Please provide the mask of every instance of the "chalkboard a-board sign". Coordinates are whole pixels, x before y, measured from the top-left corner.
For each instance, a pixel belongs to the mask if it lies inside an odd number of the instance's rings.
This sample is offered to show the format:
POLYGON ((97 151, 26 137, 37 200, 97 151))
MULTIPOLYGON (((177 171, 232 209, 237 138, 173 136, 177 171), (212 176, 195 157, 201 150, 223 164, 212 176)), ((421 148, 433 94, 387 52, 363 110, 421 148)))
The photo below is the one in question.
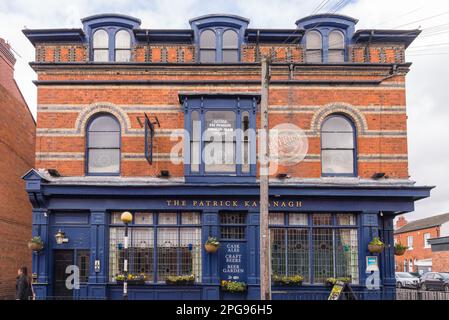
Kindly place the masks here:
POLYGON ((330 294, 328 298, 328 300, 339 300, 343 297, 348 300, 356 300, 356 298, 353 291, 352 290, 349 286, 349 285, 341 281, 337 281, 333 287, 330 294), (347 295, 341 296, 344 291, 347 295))

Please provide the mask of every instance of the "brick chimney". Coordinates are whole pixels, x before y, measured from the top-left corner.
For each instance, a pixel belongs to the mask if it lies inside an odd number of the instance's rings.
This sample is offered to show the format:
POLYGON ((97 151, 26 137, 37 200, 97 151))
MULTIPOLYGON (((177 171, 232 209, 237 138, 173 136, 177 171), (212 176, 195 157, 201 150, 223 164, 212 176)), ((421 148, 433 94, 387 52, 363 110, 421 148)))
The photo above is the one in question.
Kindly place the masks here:
POLYGON ((7 91, 21 102, 25 103, 25 102, 14 79, 14 67, 16 60, 11 50, 11 46, 4 39, 0 38, 0 85, 4 87, 7 91))
POLYGON ((406 225, 408 222, 405 218, 404 216, 400 216, 396 222, 396 229, 398 229, 406 225))

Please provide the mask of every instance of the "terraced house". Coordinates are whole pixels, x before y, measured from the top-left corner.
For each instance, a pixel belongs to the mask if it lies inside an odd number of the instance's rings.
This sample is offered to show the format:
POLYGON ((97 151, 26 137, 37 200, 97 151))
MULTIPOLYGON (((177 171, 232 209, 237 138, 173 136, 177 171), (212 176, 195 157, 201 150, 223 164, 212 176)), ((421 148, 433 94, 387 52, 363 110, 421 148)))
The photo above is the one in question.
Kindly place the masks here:
POLYGON ((411 65, 405 58, 405 50, 418 35, 418 30, 355 30, 356 19, 341 15, 321 14, 298 19, 291 29, 253 29, 248 19, 232 15, 207 15, 190 20, 190 29, 142 29, 140 19, 118 14, 101 14, 82 19, 82 29, 27 29, 22 31, 36 48, 36 60, 30 64, 37 74, 38 100, 36 166, 23 176, 33 208, 33 234, 44 239, 44 249, 33 254, 34 288, 40 298, 59 297, 121 299, 124 258, 124 227, 119 214, 130 211, 134 218, 129 226, 129 272, 135 277, 127 292, 130 299, 256 299, 260 298, 259 271, 259 185, 257 155, 257 130, 260 126, 261 57, 270 56, 269 128, 293 126, 298 134, 281 146, 269 181, 270 211, 271 270, 273 275, 301 275, 304 279, 301 287, 280 287, 273 282, 273 299, 298 299, 310 293, 329 295, 325 280, 331 277, 349 277, 352 288, 361 297, 394 295, 393 219, 397 214, 413 211, 415 201, 429 196, 431 187, 415 185, 409 176, 407 160, 407 127, 405 77, 411 65), (378 256, 380 287, 366 287, 368 256, 378 256), (65 286, 67 265, 79 266, 80 288, 71 290, 65 286), (222 289, 222 280, 244 282, 247 291, 237 294, 222 289), (378 255, 368 252, 368 244, 376 235, 387 245, 378 255), (207 252, 203 246, 210 235, 221 243, 216 253, 207 252), (187 281, 176 283, 176 276, 193 276, 187 281))

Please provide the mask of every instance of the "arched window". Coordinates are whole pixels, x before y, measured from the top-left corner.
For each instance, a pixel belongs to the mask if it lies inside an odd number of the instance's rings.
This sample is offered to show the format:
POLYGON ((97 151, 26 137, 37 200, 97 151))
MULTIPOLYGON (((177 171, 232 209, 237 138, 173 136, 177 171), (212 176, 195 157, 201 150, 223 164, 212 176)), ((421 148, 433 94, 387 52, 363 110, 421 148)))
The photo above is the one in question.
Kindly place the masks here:
POLYGON ((210 30, 206 30, 201 33, 200 40, 200 62, 205 63, 214 63, 216 60, 216 35, 214 31, 210 30))
POLYGON ((337 30, 333 30, 335 31, 330 32, 329 37, 328 62, 331 63, 335 63, 344 62, 344 53, 345 51, 344 36, 342 32, 337 30))
POLYGON ((87 128, 87 152, 86 156, 87 170, 88 174, 120 174, 120 126, 116 118, 108 114, 99 114, 89 121, 87 128))
POLYGON ((130 33, 124 30, 121 30, 116 33, 115 38, 115 61, 120 62, 129 62, 131 58, 131 38, 130 33))
POLYGON ((322 37, 320 33, 317 31, 314 30, 307 32, 306 39, 306 62, 309 63, 321 63, 322 61, 322 37))
POLYGON ((95 62, 108 62, 109 60, 109 38, 108 34, 105 30, 101 29, 95 32, 93 36, 93 57, 95 62))
POLYGON ((223 33, 223 62, 238 62, 239 59, 238 54, 238 33, 233 30, 228 30, 223 33))
POLYGON ((322 125, 321 134, 321 148, 322 170, 322 175, 355 175, 355 132, 353 124, 345 116, 339 115, 333 115, 328 117, 322 125))

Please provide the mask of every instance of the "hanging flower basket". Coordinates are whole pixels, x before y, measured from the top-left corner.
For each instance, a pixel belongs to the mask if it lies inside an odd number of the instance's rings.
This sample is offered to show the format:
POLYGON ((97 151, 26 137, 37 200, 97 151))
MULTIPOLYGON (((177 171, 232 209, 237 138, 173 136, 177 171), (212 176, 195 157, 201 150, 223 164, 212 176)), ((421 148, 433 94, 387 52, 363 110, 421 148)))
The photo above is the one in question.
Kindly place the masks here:
POLYGON ((220 244, 216 237, 209 237, 204 246, 206 251, 206 252, 211 253, 216 253, 218 249, 220 244))
POLYGON ((378 238, 380 237, 375 237, 368 245, 368 250, 372 253, 380 253, 382 252, 384 248, 384 243, 378 238))
POLYGON ((396 245, 395 243, 394 250, 394 254, 398 256, 400 256, 404 255, 404 254, 408 248, 407 246, 403 246, 402 244, 398 243, 396 245))
POLYGON ((34 251, 38 252, 42 250, 44 246, 44 244, 42 240, 39 236, 34 236, 29 242, 28 240, 28 245, 29 249, 33 250, 34 251))

